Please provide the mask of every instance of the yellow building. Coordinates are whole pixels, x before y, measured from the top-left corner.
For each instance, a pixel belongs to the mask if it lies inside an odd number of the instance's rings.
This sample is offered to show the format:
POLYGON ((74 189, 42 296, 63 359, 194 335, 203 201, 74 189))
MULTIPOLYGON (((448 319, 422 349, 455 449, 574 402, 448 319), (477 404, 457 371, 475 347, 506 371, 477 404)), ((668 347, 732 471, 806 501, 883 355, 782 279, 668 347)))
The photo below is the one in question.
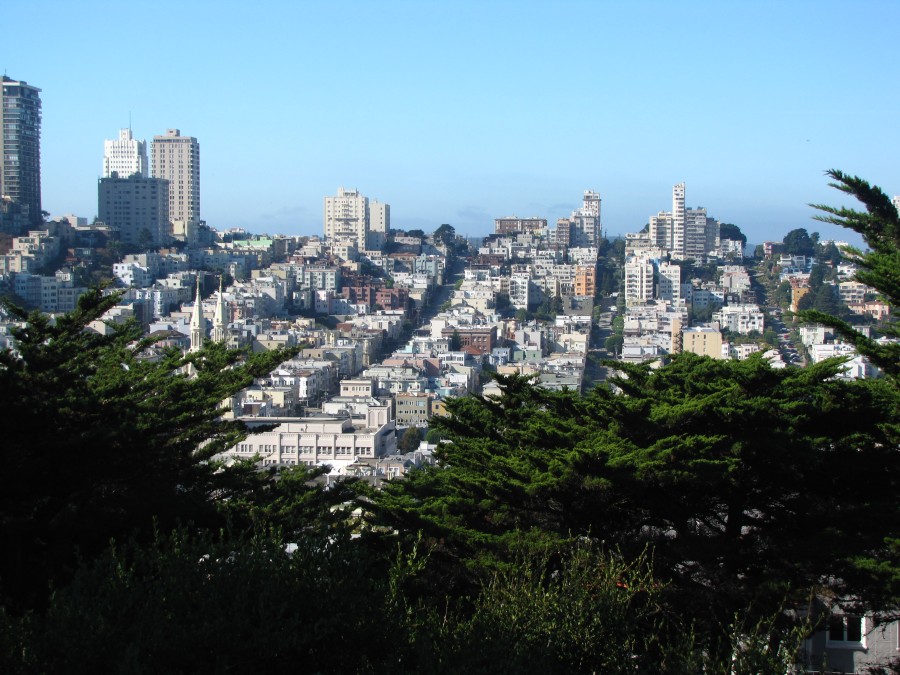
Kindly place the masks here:
POLYGON ((682 351, 694 353, 703 356, 719 359, 723 358, 722 351, 722 335, 720 331, 716 329, 707 327, 694 327, 692 328, 685 328, 682 333, 682 351))

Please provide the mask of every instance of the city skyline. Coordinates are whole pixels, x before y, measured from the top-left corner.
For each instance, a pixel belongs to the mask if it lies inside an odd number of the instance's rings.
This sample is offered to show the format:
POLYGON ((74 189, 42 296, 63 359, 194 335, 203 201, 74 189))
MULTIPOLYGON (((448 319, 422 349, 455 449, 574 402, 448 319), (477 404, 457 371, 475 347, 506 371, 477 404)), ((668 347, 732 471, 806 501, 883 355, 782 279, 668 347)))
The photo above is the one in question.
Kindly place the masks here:
POLYGON ((719 4, 642 2, 627 6, 609 3, 347 3, 339 13, 325 3, 260 3, 249 13, 241 4, 221 2, 214 18, 202 7, 161 3, 151 14, 134 6, 37 2, 6 9, 11 23, 37 26, 44 44, 70 43, 65 55, 38 48, 28 30, 5 36, 1 64, 7 74, 42 89, 43 114, 41 148, 43 208, 55 216, 70 212, 90 218, 97 214, 96 186, 104 143, 126 126, 142 141, 176 127, 203 145, 203 217, 213 228, 301 234, 322 234, 322 200, 343 185, 390 205, 393 228, 431 230, 446 221, 464 235, 488 235, 495 218, 537 216, 554 223, 577 207, 584 190, 596 190, 603 200, 603 228, 612 235, 639 230, 655 213, 668 208, 673 184, 687 183, 686 207, 705 207, 710 217, 739 225, 752 242, 778 238, 797 226, 853 241, 852 233, 813 221, 809 202, 836 203, 822 172, 832 166, 860 175, 894 194, 900 192, 896 89, 887 86, 895 59, 891 31, 900 13, 893 2, 862 2, 852 8, 833 2, 719 4), (166 39, 180 49, 154 51, 154 60, 108 56, 110 41, 130 42, 158 17, 165 17, 166 39))

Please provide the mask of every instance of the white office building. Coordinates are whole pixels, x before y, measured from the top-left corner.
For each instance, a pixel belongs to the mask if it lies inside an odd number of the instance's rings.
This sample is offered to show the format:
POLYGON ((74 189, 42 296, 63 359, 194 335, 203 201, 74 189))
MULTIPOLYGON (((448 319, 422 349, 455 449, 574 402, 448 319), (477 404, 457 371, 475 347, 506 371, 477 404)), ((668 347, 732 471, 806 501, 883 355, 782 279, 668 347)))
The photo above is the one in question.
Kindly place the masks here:
POLYGON ((131 128, 120 129, 118 139, 104 141, 104 152, 102 177, 109 178, 115 176, 122 178, 127 178, 136 174, 141 177, 146 178, 149 174, 149 164, 147 154, 146 142, 133 139, 131 128))

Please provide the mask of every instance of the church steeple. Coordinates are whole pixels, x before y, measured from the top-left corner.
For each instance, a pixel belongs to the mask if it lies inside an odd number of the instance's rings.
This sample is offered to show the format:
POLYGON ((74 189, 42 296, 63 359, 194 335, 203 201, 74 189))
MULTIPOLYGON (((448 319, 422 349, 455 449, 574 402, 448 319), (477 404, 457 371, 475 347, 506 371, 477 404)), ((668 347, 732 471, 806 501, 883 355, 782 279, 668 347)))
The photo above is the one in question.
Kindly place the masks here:
POLYGON ((220 285, 217 304, 215 310, 211 339, 213 342, 224 342, 226 337, 225 303, 223 289, 223 277, 220 275, 220 285))
POLYGON ((195 352, 201 349, 205 336, 205 328, 202 310, 202 305, 200 291, 200 275, 198 275, 197 282, 196 296, 191 319, 190 328, 190 351, 195 352))

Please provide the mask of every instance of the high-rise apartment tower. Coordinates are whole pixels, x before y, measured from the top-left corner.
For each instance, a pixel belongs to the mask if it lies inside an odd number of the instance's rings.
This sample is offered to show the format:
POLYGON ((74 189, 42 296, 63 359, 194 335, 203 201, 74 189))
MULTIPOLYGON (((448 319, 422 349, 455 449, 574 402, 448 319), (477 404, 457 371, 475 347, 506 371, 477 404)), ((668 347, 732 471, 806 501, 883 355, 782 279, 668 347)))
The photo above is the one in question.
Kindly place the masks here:
POLYGON ((385 245, 387 233, 390 229, 390 205, 375 200, 371 201, 357 190, 351 190, 340 187, 336 196, 324 198, 324 234, 327 239, 334 242, 350 240, 355 242, 359 250, 379 250, 385 245))
POLYGON ((40 138, 41 118, 41 108, 40 89, 29 85, 24 81, 16 81, 4 75, 0 80, 0 131, 2 135, 2 159, 0 163, 0 196, 6 199, 21 219, 22 228, 41 226, 43 220, 41 209, 40 138))
POLYGON ((200 156, 199 143, 195 137, 181 136, 179 129, 168 129, 165 135, 154 136, 151 149, 151 169, 153 177, 169 180, 169 222, 200 223, 200 156))

